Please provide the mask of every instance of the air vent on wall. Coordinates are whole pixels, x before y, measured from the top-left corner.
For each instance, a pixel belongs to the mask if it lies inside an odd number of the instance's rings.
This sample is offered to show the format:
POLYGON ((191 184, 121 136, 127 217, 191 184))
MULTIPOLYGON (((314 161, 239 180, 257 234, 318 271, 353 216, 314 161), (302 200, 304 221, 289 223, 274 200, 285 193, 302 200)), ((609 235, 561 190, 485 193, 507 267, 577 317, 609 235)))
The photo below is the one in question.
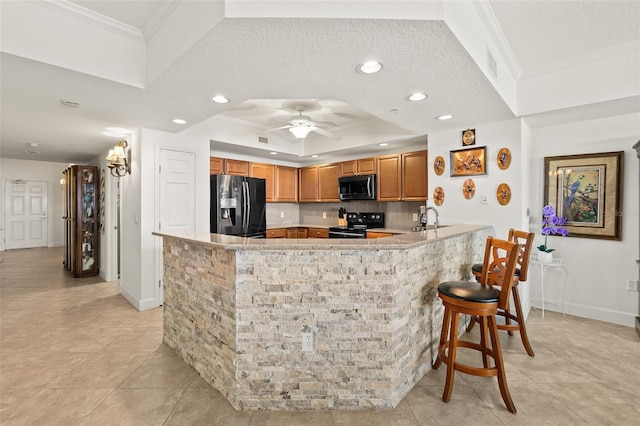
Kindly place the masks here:
POLYGON ((264 137, 260 137, 259 135, 258 140, 258 142, 267 144, 268 142, 268 138, 264 137))
POLYGON ((497 70, 497 65, 496 61, 494 57, 488 49, 487 50, 487 68, 489 72, 496 80, 498 79, 497 70))

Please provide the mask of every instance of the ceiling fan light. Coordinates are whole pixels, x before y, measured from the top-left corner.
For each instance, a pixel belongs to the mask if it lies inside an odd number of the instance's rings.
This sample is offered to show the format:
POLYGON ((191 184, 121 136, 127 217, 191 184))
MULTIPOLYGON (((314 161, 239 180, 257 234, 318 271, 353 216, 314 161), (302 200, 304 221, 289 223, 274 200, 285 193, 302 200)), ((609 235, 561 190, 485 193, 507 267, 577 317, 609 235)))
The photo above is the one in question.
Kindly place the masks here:
POLYGON ((308 135, 311 130, 311 128, 306 126, 293 126, 295 127, 290 127, 289 130, 297 139, 303 139, 308 135))

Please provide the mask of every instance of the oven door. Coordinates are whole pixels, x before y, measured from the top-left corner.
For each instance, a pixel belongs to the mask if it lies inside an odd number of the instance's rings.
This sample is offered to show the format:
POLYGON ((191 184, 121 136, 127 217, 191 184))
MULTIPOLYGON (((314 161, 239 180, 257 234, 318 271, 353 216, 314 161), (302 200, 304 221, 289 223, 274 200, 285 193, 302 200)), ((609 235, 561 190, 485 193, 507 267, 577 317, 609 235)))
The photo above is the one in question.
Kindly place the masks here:
POLYGON ((366 229, 356 229, 334 228, 329 228, 329 238, 366 238, 366 229))

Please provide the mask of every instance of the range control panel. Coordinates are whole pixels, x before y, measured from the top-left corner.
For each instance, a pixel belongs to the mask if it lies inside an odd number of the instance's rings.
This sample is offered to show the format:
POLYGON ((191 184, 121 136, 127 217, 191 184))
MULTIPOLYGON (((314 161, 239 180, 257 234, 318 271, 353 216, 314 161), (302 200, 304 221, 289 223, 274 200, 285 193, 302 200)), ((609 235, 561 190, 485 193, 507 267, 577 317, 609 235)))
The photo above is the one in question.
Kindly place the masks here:
POLYGON ((384 213, 378 212, 369 212, 365 213, 357 212, 347 212, 346 217, 349 227, 355 227, 378 228, 384 228, 384 213))

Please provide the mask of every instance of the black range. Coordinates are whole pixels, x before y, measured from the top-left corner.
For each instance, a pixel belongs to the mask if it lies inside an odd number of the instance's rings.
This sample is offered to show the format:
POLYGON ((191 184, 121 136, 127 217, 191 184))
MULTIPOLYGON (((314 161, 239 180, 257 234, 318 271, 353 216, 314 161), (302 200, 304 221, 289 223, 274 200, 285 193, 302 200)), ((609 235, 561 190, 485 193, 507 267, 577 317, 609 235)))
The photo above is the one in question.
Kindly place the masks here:
POLYGON ((384 228, 384 213, 378 212, 367 213, 351 212, 346 213, 347 227, 329 227, 329 238, 366 238, 366 233, 367 229, 384 228))

